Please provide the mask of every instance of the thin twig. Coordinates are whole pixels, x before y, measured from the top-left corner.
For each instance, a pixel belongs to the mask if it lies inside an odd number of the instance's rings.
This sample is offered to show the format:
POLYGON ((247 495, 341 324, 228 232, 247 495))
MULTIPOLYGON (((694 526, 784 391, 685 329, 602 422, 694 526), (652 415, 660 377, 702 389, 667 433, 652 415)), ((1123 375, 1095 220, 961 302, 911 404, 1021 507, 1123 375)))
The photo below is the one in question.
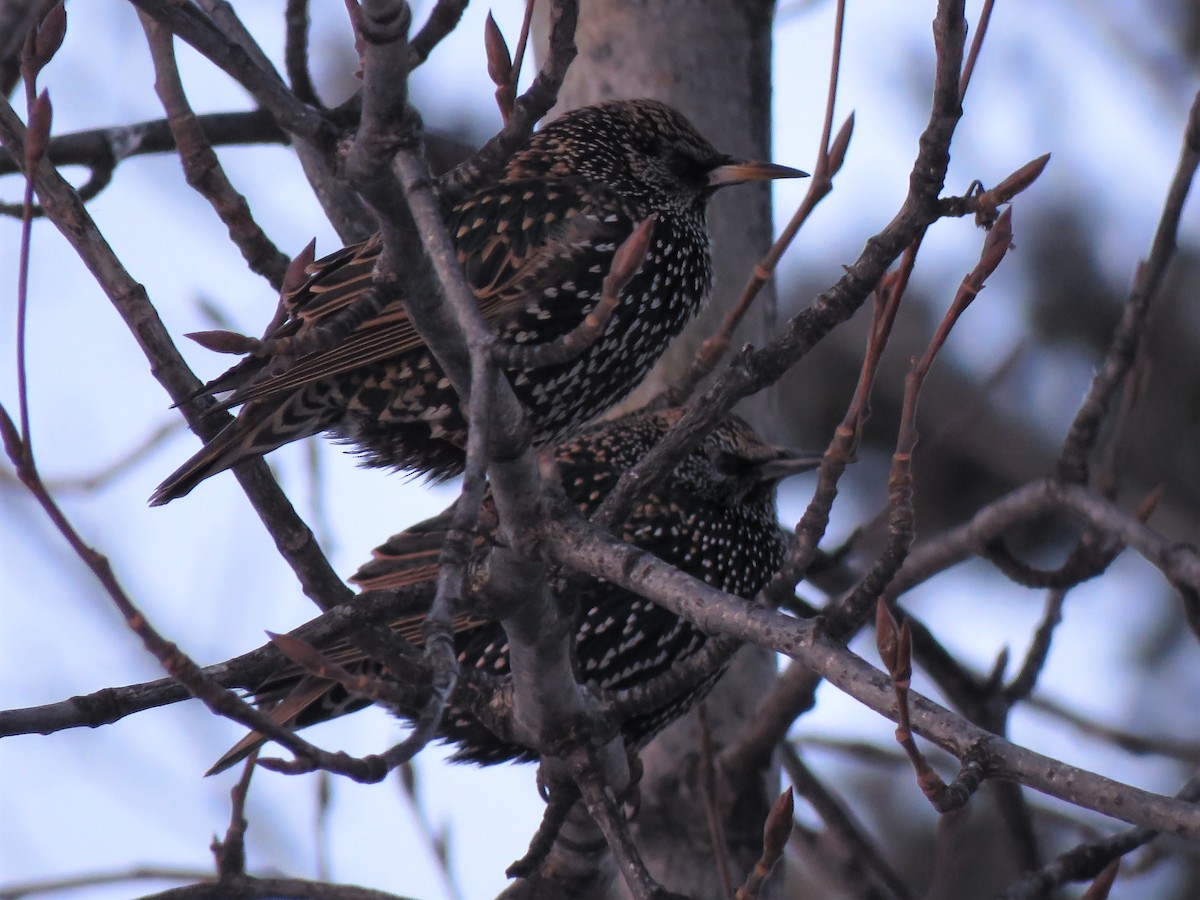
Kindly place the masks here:
POLYGON ((231 239, 241 252, 249 268, 266 279, 276 291, 280 290, 289 260, 270 240, 253 218, 247 201, 230 183, 191 108, 185 93, 175 59, 174 39, 169 30, 144 13, 139 13, 155 69, 155 87, 176 143, 187 182, 207 199, 228 230, 231 239))
POLYGON ((1037 679, 1047 660, 1055 630, 1062 620, 1062 611, 1067 591, 1059 589, 1048 592, 1042 617, 1035 632, 1024 661, 1017 675, 1005 687, 1003 692, 1005 701, 1012 704, 1028 698, 1036 685, 1037 679))
MULTIPOLYGON (((85 130, 52 137, 46 156, 56 166, 79 165, 111 172, 121 160, 145 154, 171 152, 177 148, 167 119, 156 119, 133 124, 85 130)), ((267 144, 287 144, 289 139, 269 113, 262 110, 200 114, 196 119, 211 146, 267 144)), ((6 150, 0 150, 0 176, 20 172, 21 168, 6 150)))
MULTIPOLYGON (((1053 889, 1068 883, 1087 881, 1097 877, 1112 862, 1157 838, 1158 832, 1141 827, 1135 827, 1098 841, 1083 844, 1064 853, 1035 872, 1030 873, 998 895, 997 900, 1030 900, 1047 896, 1053 889)), ((1193 776, 1175 796, 1184 801, 1200 801, 1200 776, 1193 776)))
POLYGON ((131 868, 107 871, 89 872, 73 875, 20 882, 0 883, 0 900, 20 900, 42 894, 54 894, 66 891, 146 881, 185 882, 203 882, 214 878, 211 871, 196 869, 161 866, 135 866, 131 868))
POLYGON ((912 365, 906 377, 901 416, 888 484, 889 504, 889 520, 887 545, 870 570, 860 581, 846 602, 846 613, 852 621, 858 621, 883 593, 903 563, 915 539, 912 462, 918 440, 917 413, 919 398, 931 368, 955 324, 984 286, 985 281, 995 270, 1011 247, 1010 209, 1005 211, 986 235, 978 264, 963 279, 956 294, 921 358, 912 365))
POLYGON ((963 67, 960 86, 960 100, 964 99, 989 26, 995 0, 984 0, 976 27, 974 31, 974 36, 963 67))
POLYGON ((410 42, 410 67, 415 68, 425 61, 436 45, 452 32, 459 22, 470 0, 438 0, 425 23, 410 42))
POLYGON ((278 85, 284 85, 282 77, 275 68, 273 63, 238 17, 229 0, 195 0, 196 6, 206 13, 211 23, 223 36, 228 47, 239 49, 249 58, 263 76, 270 78, 278 85))
MULTIPOLYGON (((796 528, 784 564, 762 591, 762 600, 769 608, 778 608, 794 598, 795 585, 804 577, 816 556, 818 545, 827 528, 840 477, 854 459, 869 412, 869 400, 879 363, 886 347, 916 256, 916 241, 906 251, 898 268, 887 275, 876 289, 873 319, 856 389, 840 425, 835 430, 818 471, 818 485, 796 528)), ((728 772, 745 773, 762 766, 783 740, 795 718, 812 707, 816 680, 808 668, 792 663, 762 699, 739 737, 722 750, 722 765, 728 772)), ((832 637, 846 639, 862 625, 861 616, 847 611, 853 595, 825 611, 825 626, 832 637)))
POLYGON ((225 690, 206 677, 200 668, 175 643, 165 640, 132 601, 121 586, 108 559, 83 540, 46 489, 39 475, 34 458, 5 409, 0 405, 0 425, 5 451, 17 469, 18 476, 77 555, 92 572, 124 619, 128 628, 141 639, 144 646, 159 662, 165 671, 214 712, 262 733, 277 741, 302 758, 320 751, 244 702, 231 691, 225 690))
POLYGON ((568 757, 571 773, 589 813, 604 835, 632 897, 636 900, 653 900, 663 895, 663 890, 648 872, 632 839, 625 816, 608 783, 603 768, 590 748, 582 745, 568 757))
POLYGON ((502 130, 486 142, 476 153, 439 179, 440 194, 450 201, 460 199, 492 178, 508 160, 511 155, 528 137, 535 123, 553 107, 569 66, 578 53, 574 38, 580 0, 551 0, 548 52, 541 68, 530 87, 514 101, 512 113, 502 130))
POLYGON ((251 752, 244 765, 242 776, 230 791, 231 806, 230 819, 224 839, 213 839, 212 849, 217 865, 218 882, 223 882, 246 874, 246 860, 245 835, 248 825, 245 813, 246 802, 257 756, 257 752, 251 752))
POLYGON ((767 880, 782 857, 793 828, 794 818, 793 788, 789 787, 778 797, 768 815, 764 828, 762 855, 734 896, 736 900, 757 900, 767 880))
POLYGON ((1194 765, 1200 765, 1200 742, 1161 735, 1145 734, 1142 730, 1134 731, 1100 723, 1046 696, 1039 694, 1026 699, 1029 708, 1039 711, 1062 721, 1084 734, 1099 738, 1128 753, 1141 756, 1150 755, 1160 755, 1194 765))
POLYGON ((894 900, 907 900, 913 895, 911 890, 889 864, 879 848, 838 797, 823 784, 806 765, 792 744, 785 742, 780 745, 784 769, 797 792, 815 811, 826 827, 845 848, 845 855, 881 883, 894 900))
POLYGON ((557 786, 555 790, 550 792, 542 819, 529 844, 526 854, 507 868, 505 874, 510 878, 528 878, 538 870, 552 851, 569 814, 579 798, 578 788, 571 781, 557 786))
POLYGON ((730 896, 734 892, 728 845, 722 813, 723 805, 716 770, 716 753, 706 713, 707 705, 702 702, 698 709, 700 738, 699 785, 703 794, 703 807, 706 815, 714 862, 724 896, 730 896))
POLYGON ((908 757, 917 777, 918 786, 934 808, 942 814, 963 807, 982 781, 986 770, 971 751, 964 756, 962 768, 951 785, 944 782, 919 749, 913 735, 909 701, 912 671, 912 638, 908 619, 899 625, 882 600, 877 603, 876 646, 890 677, 896 701, 897 723, 895 738, 908 757))
MULTIPOLYGON (((182 410, 192 429, 204 439, 210 439, 230 420, 228 416, 211 414, 201 402, 186 402, 201 386, 175 347, 142 286, 125 269, 70 186, 45 159, 34 171, 35 186, 47 213, 97 279, 150 362, 152 373, 182 410)), ((324 610, 353 596, 330 566, 307 528, 273 479, 264 461, 251 459, 234 468, 235 473, 284 559, 292 567, 305 593, 324 610)), ((25 131, 8 102, 0 100, 0 138, 13 156, 24 159, 25 131)))
MULTIPOLYGON (((197 7, 190 4, 179 4, 164 0, 131 0, 136 7, 164 25, 248 90, 259 104, 269 110, 284 130, 308 141, 333 142, 333 131, 324 115, 297 98, 265 59, 261 52, 225 4, 222 8, 227 11, 222 17, 223 24, 235 32, 232 39, 197 7), (244 43, 236 39, 245 34, 244 43)), ((213 0, 204 0, 215 7, 213 0)))
POLYGON ((419 796, 417 781, 417 770, 411 762, 399 767, 402 788, 413 812, 419 830, 435 860, 448 895, 454 900, 461 900, 463 893, 458 883, 448 852, 449 837, 446 826, 435 827, 419 796))
MULTIPOLYGON (((173 679, 160 679, 152 682, 111 688, 36 707, 0 711, 0 737, 32 733, 49 734, 75 727, 93 728, 113 723, 131 714, 187 700, 192 696, 173 679)), ((399 591, 376 591, 358 595, 353 603, 340 605, 289 633, 315 646, 329 645, 366 626, 391 621, 428 602, 430 598, 420 587, 399 591)), ((252 691, 287 664, 287 660, 272 643, 240 656, 202 669, 204 676, 224 688, 252 691)), ((414 699, 411 706, 419 705, 419 699, 414 699)))
POLYGON ((312 81, 309 69, 309 32, 310 22, 308 9, 309 5, 308 0, 287 0, 285 11, 285 67, 291 88, 296 97, 303 102, 318 108, 323 106, 312 81))
POLYGON ((672 385, 661 402, 668 406, 681 405, 704 379, 713 372, 724 355, 728 352, 734 332, 767 282, 771 280, 780 260, 820 201, 832 191, 832 178, 840 171, 853 132, 854 116, 849 115, 831 146, 832 124, 840 70, 841 53, 845 16, 845 1, 839 0, 836 5, 830 72, 821 138, 818 144, 817 158, 805 197, 778 238, 754 270, 737 301, 730 309, 715 333, 704 342, 688 370, 676 385, 672 385))
POLYGON ((875 291, 876 299, 872 324, 856 389, 842 421, 836 429, 818 471, 818 483, 811 500, 797 525, 784 564, 764 590, 768 602, 778 607, 790 597, 816 557, 818 546, 825 533, 836 497, 838 480, 856 456, 870 408, 870 397, 880 361, 888 343, 894 323, 916 256, 915 242, 906 251, 898 269, 886 275, 875 291))
POLYGON ((1118 388, 1134 363, 1148 324, 1148 312, 1157 294, 1169 263, 1174 255, 1181 214, 1200 160, 1200 93, 1196 94, 1190 109, 1184 132, 1180 157, 1167 194, 1148 256, 1138 267, 1131 290, 1104 361, 1097 371, 1064 441, 1058 466, 1059 478, 1079 483, 1087 483, 1088 457, 1095 445, 1102 425, 1118 388))
POLYGON ((869 240, 863 252, 836 284, 817 298, 813 305, 795 316, 766 348, 739 352, 714 385, 689 407, 689 411, 658 445, 623 476, 600 510, 603 522, 623 519, 637 492, 660 482, 666 475, 739 400, 776 381, 833 329, 851 317, 861 306, 893 260, 938 217, 937 200, 949 161, 949 144, 962 113, 958 92, 965 28, 961 1, 941 0, 933 27, 937 54, 932 110, 909 181, 909 192, 899 213, 884 229, 869 240))

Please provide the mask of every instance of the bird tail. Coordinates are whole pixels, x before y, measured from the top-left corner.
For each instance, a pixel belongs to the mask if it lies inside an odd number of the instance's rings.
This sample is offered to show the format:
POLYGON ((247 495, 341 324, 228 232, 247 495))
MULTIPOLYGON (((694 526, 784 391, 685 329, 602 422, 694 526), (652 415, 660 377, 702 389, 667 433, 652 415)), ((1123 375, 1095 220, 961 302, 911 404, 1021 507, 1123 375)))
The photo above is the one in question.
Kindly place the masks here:
POLYGON ((188 460, 157 487, 149 500, 150 506, 160 506, 187 494, 208 477, 231 467, 247 455, 236 452, 239 436, 231 434, 238 422, 233 422, 188 460))
MULTIPOLYGON (((320 704, 328 696, 333 682, 310 676, 301 678, 289 692, 271 708, 264 710, 271 720, 282 725, 292 725, 316 704, 320 704)), ((220 773, 240 762, 265 743, 267 739, 259 732, 250 732, 218 759, 206 773, 206 777, 220 773)), ((327 717, 337 715, 336 711, 327 717)))
POLYGON ((160 506, 189 493, 202 481, 249 458, 263 455, 287 443, 325 430, 328 423, 318 410, 305 410, 302 397, 296 395, 283 403, 274 402, 252 403, 243 407, 236 419, 225 428, 158 486, 149 500, 150 506, 160 506))

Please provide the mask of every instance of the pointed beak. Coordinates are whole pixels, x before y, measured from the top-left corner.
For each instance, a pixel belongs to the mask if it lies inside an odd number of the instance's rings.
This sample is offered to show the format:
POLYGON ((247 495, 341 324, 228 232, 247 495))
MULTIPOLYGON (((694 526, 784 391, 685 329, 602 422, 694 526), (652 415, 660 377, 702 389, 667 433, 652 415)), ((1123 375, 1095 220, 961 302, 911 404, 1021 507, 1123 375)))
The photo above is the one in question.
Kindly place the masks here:
POLYGON ((708 175, 708 184, 712 189, 750 181, 771 180, 789 178, 799 178, 808 177, 808 173, 788 167, 771 163, 731 158, 711 170, 708 175))
POLYGON ((823 454, 806 452, 789 449, 780 448, 778 458, 760 463, 755 470, 756 477, 762 482, 777 482, 793 475, 811 471, 819 466, 823 458, 823 454))

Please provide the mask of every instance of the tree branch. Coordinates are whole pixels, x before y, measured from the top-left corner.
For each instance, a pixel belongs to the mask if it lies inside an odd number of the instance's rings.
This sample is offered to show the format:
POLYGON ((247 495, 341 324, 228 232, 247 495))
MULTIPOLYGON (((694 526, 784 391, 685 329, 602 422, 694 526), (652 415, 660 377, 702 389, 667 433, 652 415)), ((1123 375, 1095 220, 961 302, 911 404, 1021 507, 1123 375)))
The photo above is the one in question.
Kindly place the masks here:
MULTIPOLYGON (((230 418, 226 415, 210 414, 203 399, 187 400, 202 386, 177 351, 145 291, 120 262, 73 190, 48 161, 43 160, 32 177, 43 208, 95 277, 134 336, 151 366, 151 371, 183 413, 193 431, 206 440, 211 439, 230 418)), ((240 463, 234 471, 281 554, 295 572, 306 595, 324 610, 353 596, 324 558, 311 532, 279 488, 262 459, 240 463)), ((22 158, 25 130, 9 103, 0 101, 0 140, 14 157, 22 158)))

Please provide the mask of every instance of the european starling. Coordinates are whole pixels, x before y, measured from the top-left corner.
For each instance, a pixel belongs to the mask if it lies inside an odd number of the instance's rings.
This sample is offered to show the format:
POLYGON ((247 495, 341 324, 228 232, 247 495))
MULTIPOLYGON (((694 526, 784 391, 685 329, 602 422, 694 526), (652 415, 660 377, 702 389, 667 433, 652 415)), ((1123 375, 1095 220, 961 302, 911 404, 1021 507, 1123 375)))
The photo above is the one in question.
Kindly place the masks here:
MULTIPOLYGON (((719 589, 749 598, 756 595, 782 563, 785 544, 776 516, 775 487, 784 476, 812 468, 820 457, 802 456, 767 444, 739 418, 729 417, 675 469, 661 488, 642 498, 616 532, 627 541, 719 589)), ((572 602, 578 615, 574 659, 577 679, 604 690, 620 690, 644 683, 702 649, 708 635, 653 602, 599 579, 576 577, 560 595, 572 602)), ((640 460, 678 419, 682 410, 636 413, 594 426, 558 446, 554 453, 564 492, 584 516, 592 514, 626 470, 640 460)), ((452 509, 396 535, 374 551, 374 558, 352 577, 365 591, 425 585, 418 608, 391 626, 417 644, 421 639, 421 623, 433 594, 439 551, 453 514, 452 509)), ((257 702, 277 704, 270 711, 277 720, 300 728, 366 706, 334 684, 291 670, 270 678, 256 693, 257 702)), ((536 759, 532 749, 504 742, 452 701, 438 736, 459 745, 453 759, 485 764, 536 759)), ((460 666, 501 678, 509 675, 507 638, 500 624, 464 613, 453 623, 460 666)), ((715 678, 621 724, 622 734, 629 747, 638 748, 707 693, 715 678)), ((222 758, 211 771, 220 771, 243 757, 262 740, 251 734, 222 758)), ((328 654, 343 666, 367 665, 361 652, 343 643, 328 654)), ((494 537, 495 520, 488 500, 482 522, 489 522, 493 533, 478 540, 480 549, 494 537)))
MULTIPOLYGON (((577 327, 598 301, 615 251, 638 223, 656 214, 651 243, 641 268, 621 292, 619 304, 600 339, 568 363, 506 373, 532 422, 535 445, 550 443, 606 410, 633 389, 698 309, 712 285, 706 205, 717 188, 746 181, 803 176, 803 172, 771 164, 739 160, 718 152, 676 110, 654 100, 613 101, 572 111, 546 126, 510 159, 501 179, 445 211, 445 222, 484 317, 505 342, 534 345, 550 342, 577 327)), ((399 299, 394 299, 334 346, 294 358, 267 350, 251 356, 206 386, 210 392, 229 392, 221 407, 242 406, 237 418, 160 486, 150 500, 156 506, 188 493, 204 478, 300 438, 328 430, 359 448, 364 464, 410 470, 441 480, 461 472, 465 461, 466 426, 455 391, 411 324, 399 299)), ((306 335, 349 306, 370 287, 382 240, 377 235, 312 264, 307 281, 281 298, 280 309, 263 342, 306 335)))

